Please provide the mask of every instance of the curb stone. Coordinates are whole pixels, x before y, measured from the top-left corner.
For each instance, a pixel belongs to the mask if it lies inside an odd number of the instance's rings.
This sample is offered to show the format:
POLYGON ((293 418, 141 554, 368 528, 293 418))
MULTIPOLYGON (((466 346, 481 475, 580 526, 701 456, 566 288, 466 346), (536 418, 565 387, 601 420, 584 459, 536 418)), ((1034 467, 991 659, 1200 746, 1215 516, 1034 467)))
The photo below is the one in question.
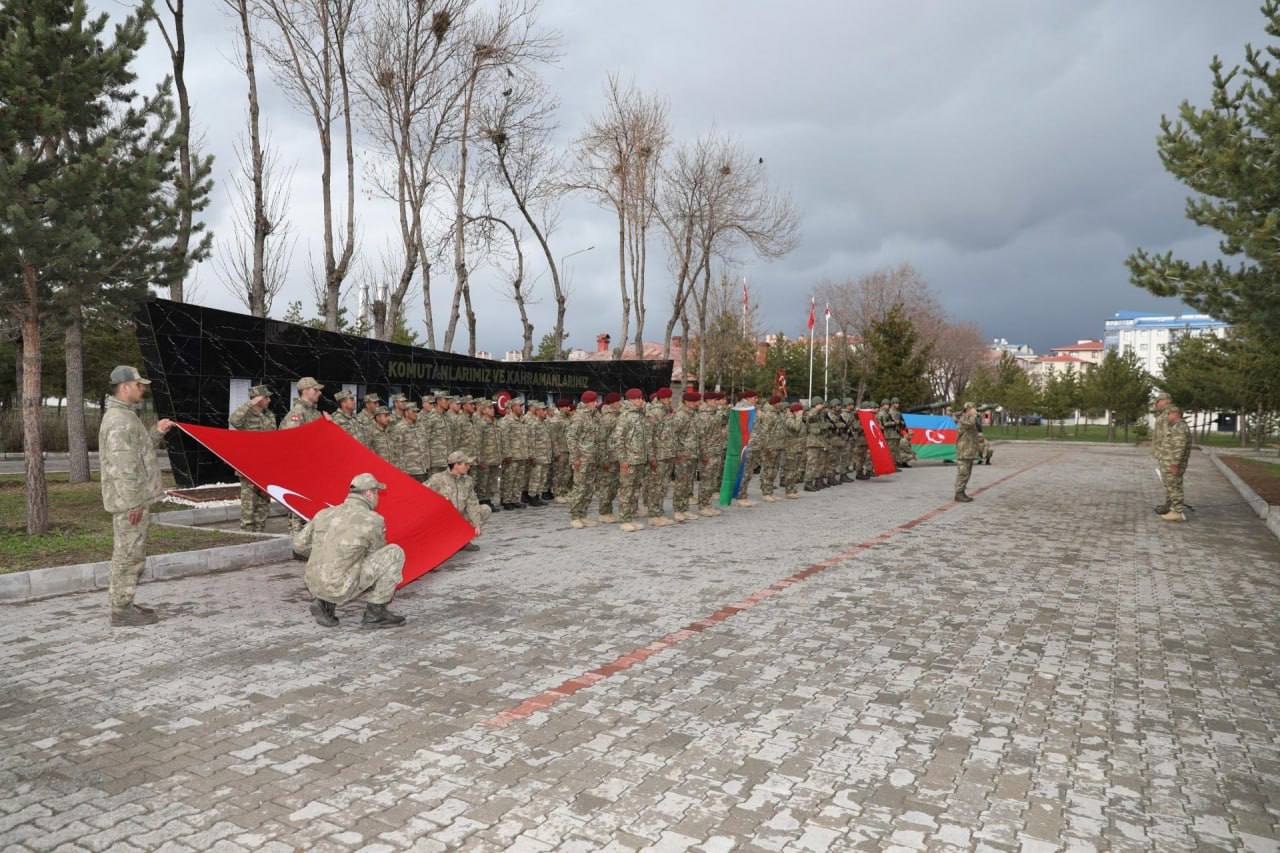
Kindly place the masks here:
POLYGON ((1220 459, 1217 453, 1210 453, 1209 456, 1215 466, 1236 489, 1244 500, 1263 521, 1266 527, 1280 540, 1280 507, 1270 505, 1265 501, 1246 483, 1220 459))

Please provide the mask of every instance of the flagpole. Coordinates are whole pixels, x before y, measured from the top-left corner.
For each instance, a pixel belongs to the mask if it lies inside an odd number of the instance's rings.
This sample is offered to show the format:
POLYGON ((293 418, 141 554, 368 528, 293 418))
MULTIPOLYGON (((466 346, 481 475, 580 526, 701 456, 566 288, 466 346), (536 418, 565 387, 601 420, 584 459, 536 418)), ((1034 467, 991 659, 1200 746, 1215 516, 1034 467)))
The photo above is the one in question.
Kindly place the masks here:
POLYGON ((814 349, 814 336, 815 324, 812 322, 814 310, 814 305, 811 299, 811 307, 809 328, 810 338, 809 379, 808 398, 812 401, 813 393, 813 371, 814 349))
POLYGON ((830 320, 829 303, 826 307, 824 319, 825 320, 824 357, 824 398, 829 396, 828 383, 830 340, 830 331, 829 333, 830 320))

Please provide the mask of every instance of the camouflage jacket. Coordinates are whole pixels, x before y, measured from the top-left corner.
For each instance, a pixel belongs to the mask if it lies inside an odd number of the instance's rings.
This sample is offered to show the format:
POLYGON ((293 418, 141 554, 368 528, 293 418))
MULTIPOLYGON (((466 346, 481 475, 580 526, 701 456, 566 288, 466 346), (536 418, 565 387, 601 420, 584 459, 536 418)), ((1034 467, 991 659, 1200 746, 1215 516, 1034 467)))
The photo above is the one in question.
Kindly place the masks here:
POLYGON ((433 467, 439 468, 444 466, 450 451, 448 428, 444 417, 438 409, 433 409, 420 415, 420 425, 425 434, 429 449, 429 457, 433 467))
POLYGON ((699 450, 702 458, 707 460, 724 451, 719 444, 719 427, 717 413, 709 408, 703 408, 696 414, 695 429, 698 435, 699 450))
POLYGON ((571 462, 588 464, 599 462, 603 457, 601 420, 596 410, 588 406, 582 406, 576 410, 570 418, 565 431, 565 437, 568 456, 571 462))
POLYGON ((1154 423, 1152 433, 1152 452, 1154 457, 1159 460, 1162 453, 1162 446, 1168 434, 1168 426, 1167 413, 1161 410, 1153 410, 1154 418, 1154 423))
POLYGON ((293 549, 308 558, 305 573, 305 583, 314 597, 337 603, 345 602, 361 591, 358 587, 362 562, 385 544, 385 520, 369 504, 362 495, 350 494, 341 505, 324 508, 293 537, 293 549))
POLYGON ((750 443, 756 452, 779 450, 783 447, 782 437, 778 430, 780 426, 779 416, 773 406, 766 404, 758 409, 757 416, 752 432, 750 443))
POLYGON ((148 430, 138 416, 134 406, 109 397, 101 422, 99 433, 100 476, 103 507, 109 513, 122 513, 146 506, 162 497, 163 491, 159 464, 155 452, 164 442, 164 436, 154 430, 148 430))
POLYGON ((482 521, 482 514, 479 502, 475 491, 473 478, 469 475, 455 475, 446 470, 435 473, 427 481, 426 486, 449 501, 457 511, 465 517, 470 524, 478 530, 482 521))
POLYGON ((552 438, 550 424, 546 419, 541 419, 534 415, 527 413, 524 417, 530 451, 530 458, 536 463, 549 464, 552 460, 552 438))
POLYGON ((288 429, 308 424, 322 417, 321 411, 313 404, 299 397, 294 399, 292 406, 289 412, 280 424, 280 429, 288 429))
POLYGON ((622 412, 610 437, 611 457, 636 469, 646 464, 649 458, 649 446, 648 425, 643 409, 627 407, 622 412))
POLYGON ((568 417, 557 407, 548 417, 546 422, 550 432, 553 456, 558 458, 566 456, 568 450, 567 439, 568 417))
POLYGON ((498 422, 481 416, 476 426, 477 428, 478 442, 477 463, 483 465, 496 465, 502 462, 502 450, 498 422))
POLYGON ((876 411, 876 420, 887 438, 897 438, 897 427, 889 410, 883 408, 876 411))
POLYGON ((244 402, 230 416, 228 422, 233 429, 248 431, 266 431, 275 430, 277 426, 277 421, 275 416, 270 410, 260 411, 253 406, 251 402, 244 402))
POLYGON ((830 430, 830 426, 825 413, 825 409, 810 408, 803 413, 803 418, 806 430, 806 448, 819 449, 825 449, 828 445, 828 438, 830 430))
POLYGON ((802 452, 806 445, 806 427, 801 412, 788 412, 780 417, 780 422, 784 450, 788 453, 802 452))
POLYGON ((396 464, 396 448, 392 431, 393 427, 389 425, 385 428, 379 427, 376 422, 369 433, 369 448, 386 461, 396 464))
POLYGON ((599 424, 600 462, 615 465, 619 462, 618 449, 613 440, 613 436, 621 416, 621 412, 605 411, 600 415, 599 424))
POLYGON ((978 418, 977 413, 960 413, 955 418, 957 430, 956 459, 961 460, 974 460, 977 456, 979 443, 978 438, 979 433, 977 424, 978 418))
POLYGON ((507 413, 499 423, 499 429, 502 458, 516 461, 529 459, 531 454, 529 436, 527 427, 522 418, 512 413, 507 413))
POLYGON ((697 415, 683 406, 668 418, 669 428, 676 457, 688 460, 699 460, 700 454, 699 433, 697 421, 697 415))
POLYGON ((482 417, 477 414, 470 414, 463 412, 457 424, 457 435, 458 443, 454 450, 460 450, 473 457, 478 456, 479 448, 479 437, 478 422, 482 417))
POLYGON ((1180 420, 1173 423, 1168 423, 1166 412, 1165 417, 1166 426, 1158 452, 1157 459, 1165 469, 1173 465, 1179 466, 1180 470, 1184 470, 1188 460, 1192 444, 1192 439, 1190 431, 1185 421, 1180 420))
POLYGON ((416 422, 410 422, 408 418, 403 418, 391 425, 388 430, 393 456, 393 464, 411 476, 419 476, 427 472, 429 465, 429 455, 424 433, 416 422))
POLYGON ((356 416, 349 415, 340 408, 331 415, 333 422, 354 438, 363 443, 366 443, 366 431, 364 426, 356 416))
POLYGON ((649 439, 649 446, 652 459, 665 462, 673 460, 676 454, 672 429, 673 414, 667 410, 663 402, 651 403, 646 411, 650 434, 649 439))

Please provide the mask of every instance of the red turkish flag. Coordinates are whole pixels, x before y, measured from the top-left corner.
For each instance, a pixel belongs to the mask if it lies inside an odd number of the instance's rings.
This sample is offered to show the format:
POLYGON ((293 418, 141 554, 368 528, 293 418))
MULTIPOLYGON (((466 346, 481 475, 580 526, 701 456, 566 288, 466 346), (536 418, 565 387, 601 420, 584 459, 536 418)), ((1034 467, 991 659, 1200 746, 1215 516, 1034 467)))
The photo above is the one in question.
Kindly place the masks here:
POLYGON ((351 480, 360 473, 371 473, 388 488, 380 493, 377 510, 386 520, 386 542, 400 545, 406 553, 401 587, 437 567, 478 533, 445 499, 380 457, 332 422, 321 419, 301 427, 272 431, 241 431, 178 423, 182 429, 291 511, 308 520, 324 508, 342 503, 348 494, 351 480))
POLYGON ((887 443, 883 432, 875 417, 876 412, 861 410, 857 412, 869 447, 874 472, 878 475, 885 475, 894 473, 898 470, 894 462, 893 455, 887 443))

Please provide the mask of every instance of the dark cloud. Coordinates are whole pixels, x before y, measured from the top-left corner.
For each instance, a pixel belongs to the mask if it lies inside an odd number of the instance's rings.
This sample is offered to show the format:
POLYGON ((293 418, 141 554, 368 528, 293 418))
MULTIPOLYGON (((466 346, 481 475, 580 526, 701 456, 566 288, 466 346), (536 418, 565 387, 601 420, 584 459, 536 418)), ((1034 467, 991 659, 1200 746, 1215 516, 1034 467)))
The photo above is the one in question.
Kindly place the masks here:
MULTIPOLYGON (((605 77, 611 70, 669 98, 674 136, 686 140, 715 127, 733 134, 764 161, 772 181, 793 194, 803 217, 802 244, 791 256, 770 264, 743 261, 768 327, 801 330, 810 290, 823 278, 841 278, 906 261, 921 269, 953 316, 977 322, 985 333, 1044 346, 1101 333, 1101 321, 1117 309, 1178 307, 1129 286, 1123 260, 1136 245, 1206 256, 1214 251, 1214 235, 1198 232, 1181 216, 1184 189, 1164 172, 1154 151, 1159 119, 1187 98, 1203 103, 1209 88, 1207 65, 1214 53, 1238 61, 1245 42, 1265 39, 1255 4, 1181 2, 1078 3, 1018 2, 948 4, 815 2, 585 4, 560 0, 545 5, 544 21, 563 35, 564 57, 546 76, 562 100, 560 143, 566 146, 599 105, 605 77)), ((225 194, 244 108, 232 24, 215 3, 191 4, 190 83, 206 148, 218 157, 219 189, 208 219, 216 234, 226 233, 229 210, 225 194)), ((569 260, 574 291, 568 316, 574 344, 589 346, 597 331, 618 332, 615 228, 609 214, 578 198, 567 203, 553 246, 557 257, 594 244, 597 249, 569 260)), ((284 162, 295 166, 291 216, 300 241, 287 298, 310 298, 308 255, 319 253, 318 171, 311 123, 267 84, 264 113, 284 162)), ((488 269, 477 292, 481 347, 496 352, 519 346, 515 310, 500 294, 501 277, 488 269)), ((393 235, 390 205, 360 197, 361 242, 373 252, 393 235)), ((662 330, 669 277, 658 244, 651 265, 650 338, 662 330)), ((209 264, 199 273, 203 300, 233 308, 209 264)), ((533 312, 539 335, 549 327, 554 312, 544 274, 533 312)), ((144 81, 164 74, 166 56, 155 38, 140 69, 144 81)), ((438 277, 437 306, 447 305, 451 281, 438 277)))

